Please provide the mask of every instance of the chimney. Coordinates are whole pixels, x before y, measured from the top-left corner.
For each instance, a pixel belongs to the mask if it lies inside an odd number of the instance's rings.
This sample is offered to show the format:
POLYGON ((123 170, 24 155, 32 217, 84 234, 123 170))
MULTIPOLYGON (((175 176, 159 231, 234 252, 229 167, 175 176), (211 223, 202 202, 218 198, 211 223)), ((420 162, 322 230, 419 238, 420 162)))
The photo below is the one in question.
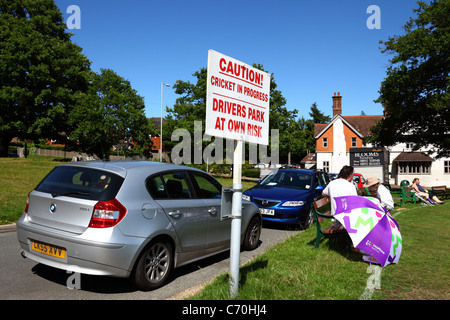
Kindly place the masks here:
POLYGON ((332 97, 333 101, 333 116, 334 118, 337 114, 341 114, 342 112, 342 107, 341 103, 342 97, 340 94, 340 92, 337 93, 339 94, 334 93, 334 96, 332 97))

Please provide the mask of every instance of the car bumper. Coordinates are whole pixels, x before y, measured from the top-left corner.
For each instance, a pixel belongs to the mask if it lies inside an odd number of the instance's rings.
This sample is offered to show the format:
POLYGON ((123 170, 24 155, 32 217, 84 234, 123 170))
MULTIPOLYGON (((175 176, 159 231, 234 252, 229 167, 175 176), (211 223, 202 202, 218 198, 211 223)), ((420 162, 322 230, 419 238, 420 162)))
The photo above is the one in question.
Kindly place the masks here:
POLYGON ((281 209, 275 207, 269 208, 263 208, 266 209, 272 209, 275 211, 274 215, 268 215, 264 214, 262 215, 263 221, 267 221, 280 223, 287 224, 295 224, 304 222, 306 218, 306 213, 305 204, 301 207, 288 207, 281 209))
POLYGON ((144 240, 145 239, 125 236, 116 228, 94 229, 88 228, 83 234, 77 235, 38 225, 28 222, 25 215, 17 223, 17 234, 20 245, 22 256, 43 264, 72 272, 77 272, 87 274, 120 277, 127 277, 130 275, 134 261, 144 240), (65 249, 65 253, 64 258, 51 256, 37 251, 32 248, 32 241, 38 242, 65 249))

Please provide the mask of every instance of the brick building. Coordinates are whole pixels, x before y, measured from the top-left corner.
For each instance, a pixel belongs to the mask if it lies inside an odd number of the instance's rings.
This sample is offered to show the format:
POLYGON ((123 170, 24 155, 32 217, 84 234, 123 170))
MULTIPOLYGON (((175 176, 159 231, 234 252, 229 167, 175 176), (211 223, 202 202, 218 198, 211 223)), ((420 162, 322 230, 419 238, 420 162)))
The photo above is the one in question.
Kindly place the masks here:
POLYGON ((433 154, 428 154, 429 149, 425 148, 412 152, 413 142, 409 143, 402 143, 389 147, 379 148, 363 142, 363 138, 370 134, 370 128, 383 118, 383 115, 342 116, 342 97, 339 92, 332 96, 333 119, 328 123, 322 124, 315 124, 316 156, 317 168, 337 174, 344 165, 354 165, 355 171, 367 176, 373 174, 386 183, 399 184, 403 179, 411 182, 414 177, 420 178, 423 185, 428 186, 446 185, 450 187, 450 158, 434 159, 433 154))

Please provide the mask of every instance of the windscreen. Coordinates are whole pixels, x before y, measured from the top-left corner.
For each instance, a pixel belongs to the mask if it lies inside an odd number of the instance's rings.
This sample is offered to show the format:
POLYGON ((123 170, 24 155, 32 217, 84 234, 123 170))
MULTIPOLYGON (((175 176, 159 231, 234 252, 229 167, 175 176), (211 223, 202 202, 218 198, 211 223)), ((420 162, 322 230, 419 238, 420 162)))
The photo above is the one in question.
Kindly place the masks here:
POLYGON ((63 196, 67 196, 91 200, 107 201, 114 199, 124 180, 121 176, 107 171, 83 167, 69 166, 57 166, 39 183, 35 190, 42 192, 49 193, 54 197, 63 196))
POLYGON ((260 185, 274 186, 282 187, 295 188, 307 190, 311 188, 312 179, 312 175, 307 174, 299 172, 278 170, 273 172, 264 178, 260 185))

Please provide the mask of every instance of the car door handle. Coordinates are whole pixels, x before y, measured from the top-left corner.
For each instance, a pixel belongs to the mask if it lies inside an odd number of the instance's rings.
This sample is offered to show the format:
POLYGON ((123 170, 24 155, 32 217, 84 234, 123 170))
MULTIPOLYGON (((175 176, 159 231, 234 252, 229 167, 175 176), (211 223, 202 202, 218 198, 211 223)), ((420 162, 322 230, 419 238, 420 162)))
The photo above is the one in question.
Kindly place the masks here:
POLYGON ((177 217, 182 214, 182 212, 178 210, 174 211, 172 211, 168 213, 170 215, 168 216, 177 217))
POLYGON ((217 209, 215 207, 211 207, 213 208, 208 209, 208 213, 212 215, 216 214, 217 213, 217 209))

